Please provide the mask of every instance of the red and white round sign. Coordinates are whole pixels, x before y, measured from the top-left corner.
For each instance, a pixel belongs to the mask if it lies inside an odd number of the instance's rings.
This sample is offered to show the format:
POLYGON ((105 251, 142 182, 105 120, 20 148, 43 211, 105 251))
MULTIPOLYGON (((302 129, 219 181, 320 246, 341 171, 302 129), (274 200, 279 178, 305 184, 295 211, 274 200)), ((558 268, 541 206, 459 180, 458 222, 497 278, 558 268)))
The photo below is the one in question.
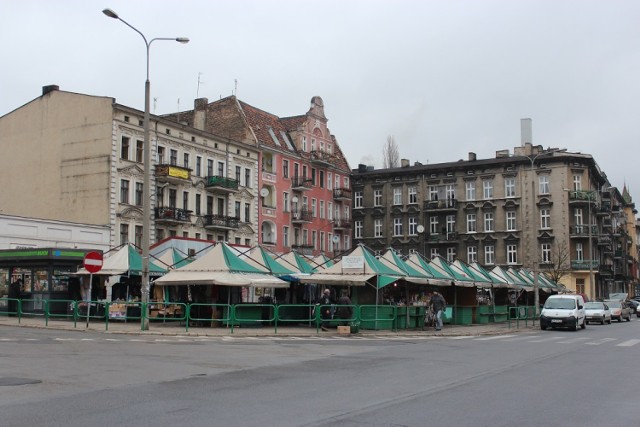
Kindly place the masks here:
POLYGON ((103 265, 103 257, 102 253, 98 252, 89 252, 85 255, 84 262, 84 267, 88 272, 93 273, 100 271, 103 265))

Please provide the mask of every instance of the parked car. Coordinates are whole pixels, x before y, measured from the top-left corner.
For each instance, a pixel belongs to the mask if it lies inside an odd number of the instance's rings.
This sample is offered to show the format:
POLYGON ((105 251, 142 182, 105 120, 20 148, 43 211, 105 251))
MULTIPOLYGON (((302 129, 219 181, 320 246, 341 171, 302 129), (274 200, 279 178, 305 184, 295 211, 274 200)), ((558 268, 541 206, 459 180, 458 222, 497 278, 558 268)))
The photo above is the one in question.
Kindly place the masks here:
POLYGON ((608 305, 611 312, 611 318, 620 322, 625 318, 627 322, 631 320, 631 310, 626 302, 615 301, 605 300, 604 303, 608 305))
POLYGON ((609 308, 606 303, 600 302, 587 302, 584 307, 585 311, 585 320, 587 324, 591 322, 597 322, 603 325, 606 323, 611 324, 612 322, 611 312, 609 308))
POLYGON ((632 300, 627 300, 627 302, 629 305, 631 309, 631 313, 634 314, 636 314, 639 318, 640 316, 638 313, 638 305, 640 305, 640 301, 632 300))
POLYGON ((569 294, 550 295, 546 300, 540 315, 540 327, 543 331, 549 327, 554 328, 561 327, 565 327, 575 331, 580 327, 585 330, 586 322, 583 297, 581 295, 569 294))

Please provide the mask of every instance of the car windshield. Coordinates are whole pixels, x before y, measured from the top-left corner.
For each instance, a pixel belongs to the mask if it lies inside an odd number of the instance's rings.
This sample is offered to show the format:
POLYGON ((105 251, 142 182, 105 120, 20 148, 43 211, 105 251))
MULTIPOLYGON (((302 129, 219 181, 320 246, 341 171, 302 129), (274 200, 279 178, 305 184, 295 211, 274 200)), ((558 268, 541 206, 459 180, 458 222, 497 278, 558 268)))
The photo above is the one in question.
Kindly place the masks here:
POLYGON ((589 302, 585 304, 585 309, 604 309, 604 304, 599 302, 589 302))
POLYGON ((606 303, 608 304, 610 308, 621 308, 621 303, 619 302, 614 301, 610 301, 606 303))
POLYGON ((544 303, 544 308, 551 309, 566 309, 570 310, 575 308, 575 300, 570 298, 552 298, 554 299, 549 299, 544 303))

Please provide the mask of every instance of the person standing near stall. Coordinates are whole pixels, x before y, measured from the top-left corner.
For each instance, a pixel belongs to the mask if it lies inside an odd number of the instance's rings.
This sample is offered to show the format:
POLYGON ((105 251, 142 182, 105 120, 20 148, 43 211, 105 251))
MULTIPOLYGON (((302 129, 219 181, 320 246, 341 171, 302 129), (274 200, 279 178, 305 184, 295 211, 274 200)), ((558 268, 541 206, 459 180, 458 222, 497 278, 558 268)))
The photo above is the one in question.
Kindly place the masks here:
POLYGON ((9 299, 8 304, 8 308, 9 316, 13 317, 17 315, 18 309, 18 299, 20 299, 21 293, 22 281, 20 278, 9 284, 9 288, 8 297, 9 299))
POLYGON ((320 309, 321 311, 320 315, 322 319, 322 325, 321 329, 324 331, 328 331, 329 321, 331 318, 331 303, 332 305, 331 296, 331 292, 329 289, 325 289, 322 296, 316 301, 316 309, 320 309))
POLYGON ((443 296, 438 292, 434 292, 432 298, 431 296, 430 304, 435 314, 435 330, 438 331, 442 329, 443 325, 442 314, 446 307, 446 302, 443 296))
POLYGON ((352 303, 348 295, 348 290, 344 289, 343 288, 341 296, 338 301, 338 307, 336 312, 339 318, 342 319, 341 324, 343 326, 347 326, 352 319, 353 315, 353 308, 352 303))

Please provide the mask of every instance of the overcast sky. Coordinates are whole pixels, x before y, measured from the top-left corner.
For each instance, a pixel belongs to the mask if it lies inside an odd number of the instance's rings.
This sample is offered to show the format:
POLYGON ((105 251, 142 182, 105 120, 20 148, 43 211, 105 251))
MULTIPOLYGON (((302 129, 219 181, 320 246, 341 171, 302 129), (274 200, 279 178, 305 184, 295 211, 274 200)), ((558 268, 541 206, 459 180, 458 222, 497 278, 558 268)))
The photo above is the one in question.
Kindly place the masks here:
POLYGON ((637 153, 640 135, 640 0, 519 1, 515 0, 362 0, 285 1, 281 0, 154 1, 92 0, 0 0, 0 35, 3 57, 0 73, 0 117, 39 96, 43 85, 58 84, 62 90, 116 98, 117 103, 144 109, 145 48, 142 38, 122 23, 104 16, 101 9, 110 8, 150 38, 188 36, 192 41, 185 45, 169 41, 155 41, 151 49, 152 112, 163 114, 192 108, 195 97, 206 97, 212 101, 235 93, 242 101, 282 117, 306 113, 315 94, 323 98, 330 127, 353 169, 361 162, 381 167, 383 146, 389 134, 394 136, 402 158, 433 164, 467 158, 471 150, 481 159, 495 156, 495 151, 520 145, 520 118, 533 119, 533 143, 592 154, 615 186, 627 184, 637 204, 640 199, 637 153))

